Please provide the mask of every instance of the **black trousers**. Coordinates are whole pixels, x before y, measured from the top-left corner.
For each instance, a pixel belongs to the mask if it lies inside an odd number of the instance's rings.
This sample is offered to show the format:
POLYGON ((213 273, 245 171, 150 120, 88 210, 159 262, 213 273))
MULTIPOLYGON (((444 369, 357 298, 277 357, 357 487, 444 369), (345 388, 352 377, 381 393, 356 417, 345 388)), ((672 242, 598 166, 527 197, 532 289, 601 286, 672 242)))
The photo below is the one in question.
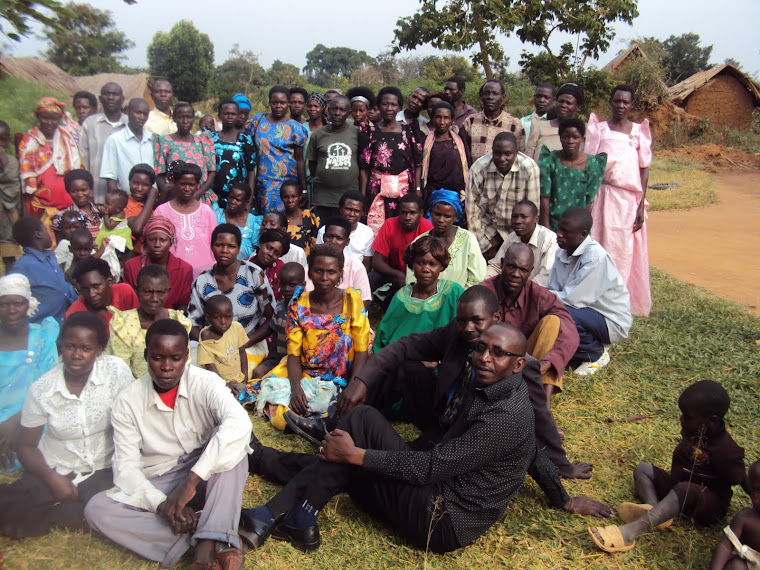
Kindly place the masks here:
MULTIPOLYGON (((347 492, 359 508, 384 521, 408 541, 419 548, 427 548, 434 552, 446 552, 460 548, 451 519, 442 496, 435 485, 418 486, 370 472, 354 466, 325 462, 312 455, 282 452, 265 448, 258 458, 257 473, 278 482, 287 482, 286 486, 266 504, 275 518, 287 512, 305 500, 318 509, 322 509, 332 497, 341 492, 347 492)), ((393 428, 377 409, 359 405, 338 422, 338 428, 349 432, 359 448, 391 451, 412 449, 393 428)))
MULTIPOLYGON (((0 486, 0 534, 16 538, 39 536, 47 534, 53 526, 68 528, 72 530, 86 528, 84 509, 88 501, 96 494, 114 486, 111 467, 98 471, 77 486, 79 501, 71 503, 58 503, 45 483, 35 475, 25 472, 20 479, 11 484, 0 486)), ((68 479, 74 479, 72 474, 68 479)))

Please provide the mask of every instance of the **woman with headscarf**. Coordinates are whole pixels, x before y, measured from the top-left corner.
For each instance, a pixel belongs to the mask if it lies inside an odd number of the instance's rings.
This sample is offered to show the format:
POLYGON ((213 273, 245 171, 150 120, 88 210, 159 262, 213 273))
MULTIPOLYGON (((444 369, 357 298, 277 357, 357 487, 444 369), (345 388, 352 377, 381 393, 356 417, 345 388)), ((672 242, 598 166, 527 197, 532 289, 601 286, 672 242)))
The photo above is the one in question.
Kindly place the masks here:
POLYGON ((592 208, 593 222, 591 236, 610 254, 630 293, 631 313, 648 317, 652 303, 649 276, 649 266, 646 217, 646 192, 652 155, 652 139, 647 118, 640 124, 631 121, 628 116, 635 104, 634 89, 627 85, 618 85, 613 89, 610 99, 612 118, 603 123, 592 113, 588 122, 586 140, 586 153, 606 153, 608 158, 602 182, 592 208))
POLYGON ((256 213, 262 215, 273 210, 282 210, 283 206, 279 193, 280 186, 286 180, 297 180, 303 193, 306 193, 306 175, 304 157, 304 146, 307 140, 308 132, 305 126, 294 120, 288 118, 289 106, 289 91, 285 86, 277 85, 270 89, 269 94, 270 113, 257 113, 252 119, 247 131, 252 138, 257 150, 257 169, 255 179, 255 199, 256 213))
POLYGON ((71 170, 81 168, 81 160, 76 141, 71 131, 63 125, 65 104, 52 97, 41 98, 35 110, 38 126, 31 128, 24 136, 19 145, 20 177, 22 181, 26 215, 37 217, 50 229, 50 219, 60 210, 72 205, 72 199, 66 191, 64 183, 64 175, 71 170))
POLYGON ((422 164, 422 170, 423 204, 428 205, 430 194, 435 190, 443 188, 458 192, 463 203, 464 193, 467 181, 468 165, 464 143, 452 127, 453 123, 454 107, 447 102, 441 101, 435 105, 430 113, 430 122, 425 125, 431 127, 423 145, 422 164))
MULTIPOLYGON (((241 133, 245 133, 248 126, 248 121, 252 105, 251 100, 241 93, 236 93, 231 99, 237 103, 239 111, 238 118, 235 126, 241 133)), ((221 129, 221 124, 215 119, 216 132, 221 129)))
POLYGON ((190 292, 193 280, 192 267, 185 261, 173 254, 170 250, 177 242, 174 225, 168 218, 159 215, 150 217, 143 230, 144 243, 141 255, 133 258, 125 263, 123 280, 136 289, 139 271, 146 265, 155 264, 162 266, 169 273, 170 289, 163 306, 168 309, 185 310, 190 301, 190 292))
POLYGON ((403 104, 403 97, 398 87, 388 86, 379 90, 377 99, 383 119, 374 126, 366 123, 361 126, 359 132, 359 157, 361 190, 371 204, 367 216, 367 224, 376 235, 386 219, 398 215, 398 198, 414 190, 421 196, 421 177, 422 143, 411 124, 397 121, 396 117, 403 104))
POLYGON ((28 279, 22 274, 11 274, 0 278, 0 471, 18 469, 18 464, 15 457, 16 441, 21 411, 29 386, 57 363, 58 356, 56 344, 59 328, 57 321, 52 317, 48 317, 38 324, 29 323, 29 317, 36 312, 38 305, 37 298, 33 297, 28 279))
MULTIPOLYGON (((428 235, 441 239, 448 250, 450 258, 448 267, 440 273, 439 278, 457 283, 465 289, 481 282, 485 279, 487 266, 476 237, 473 233, 456 225, 461 220, 464 213, 464 209, 460 200, 459 193, 444 189, 440 189, 431 192, 429 216, 434 228, 420 235, 415 241, 423 236, 428 235)), ((413 271, 408 268, 406 282, 410 283, 416 280, 413 271)))
POLYGON ((531 124, 530 133, 526 147, 526 154, 538 162, 542 147, 546 146, 549 151, 558 151, 562 149, 559 134, 559 124, 561 120, 575 116, 584 102, 584 91, 582 87, 574 83, 566 83, 559 88, 554 109, 549 111, 549 115, 555 115, 551 120, 541 120, 538 115, 534 115, 531 124))

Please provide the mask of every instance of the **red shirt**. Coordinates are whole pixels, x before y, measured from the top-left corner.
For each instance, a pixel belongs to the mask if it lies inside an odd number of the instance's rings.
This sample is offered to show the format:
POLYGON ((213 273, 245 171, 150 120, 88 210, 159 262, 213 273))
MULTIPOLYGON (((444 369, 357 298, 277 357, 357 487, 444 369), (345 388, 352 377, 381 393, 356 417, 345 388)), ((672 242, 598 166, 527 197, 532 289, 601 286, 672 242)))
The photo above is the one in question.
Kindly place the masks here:
MULTIPOLYGON (((127 219, 138 216, 144 208, 145 204, 136 200, 130 195, 128 199, 128 203, 124 210, 125 216, 127 219)), ((142 235, 138 237, 133 235, 133 245, 135 253, 140 254, 142 250, 143 239, 144 239, 142 235)))
POLYGON ((178 385, 168 391, 163 393, 158 393, 159 397, 166 406, 172 409, 174 409, 175 404, 178 391, 178 385))
MULTIPOLYGON (((169 275, 171 290, 163 307, 175 309, 181 306, 189 305, 191 289, 193 281, 192 272, 192 267, 185 261, 180 259, 170 252, 166 268, 169 275)), ((123 281, 134 288, 136 287, 137 276, 141 268, 152 263, 149 257, 145 256, 136 256, 129 260, 124 265, 123 276, 123 281)))
MULTIPOLYGON (((111 295, 112 297, 110 305, 121 311, 139 308, 139 301, 134 291, 130 285, 126 283, 118 283, 111 286, 111 295)), ((87 309, 81 296, 69 307, 65 315, 67 317, 76 312, 87 311, 87 309)), ((106 325, 109 325, 112 316, 110 312, 106 312, 106 325)))
POLYGON ((401 226, 398 216, 386 220, 380 229, 372 245, 374 251, 386 257, 388 263, 392 268, 402 272, 406 272, 406 265, 403 260, 403 255, 406 248, 412 241, 420 235, 432 229, 432 223, 425 218, 421 218, 417 228, 411 232, 405 232, 401 226))

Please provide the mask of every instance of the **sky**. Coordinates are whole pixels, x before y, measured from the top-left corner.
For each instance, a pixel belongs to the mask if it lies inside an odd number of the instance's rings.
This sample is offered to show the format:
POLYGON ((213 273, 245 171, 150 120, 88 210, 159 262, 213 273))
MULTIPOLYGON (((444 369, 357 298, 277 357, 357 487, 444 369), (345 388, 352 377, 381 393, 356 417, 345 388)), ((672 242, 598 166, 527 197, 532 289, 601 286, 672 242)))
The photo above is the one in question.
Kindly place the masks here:
MULTIPOLYGON (((269 3, 252 0, 138 0, 138 4, 128 5, 121 0, 90 0, 92 5, 111 12, 118 28, 126 33, 137 45, 126 53, 128 65, 147 67, 146 50, 156 31, 168 31, 179 19, 190 19, 199 30, 209 35, 214 45, 217 65, 225 60, 233 44, 238 43, 241 50, 250 50, 257 54, 262 65, 268 68, 276 58, 303 68, 307 53, 318 43, 331 47, 345 46, 364 51, 373 56, 390 48, 394 37, 393 32, 397 19, 413 14, 419 5, 419 0, 384 0, 380 2, 348 2, 344 0, 291 0, 283 6, 279 26, 269 3)), ((598 67, 604 65, 634 37, 653 36, 661 39, 690 32, 700 35, 703 46, 713 44, 711 63, 721 63, 729 57, 739 61, 745 70, 760 78, 760 34, 756 31, 760 17, 760 0, 724 0, 718 4, 713 0, 638 0, 639 15, 632 24, 615 24, 617 35, 608 52, 600 57, 598 67)), ((32 36, 13 46, 9 55, 20 56, 37 55, 46 48, 44 40, 32 36)), ((524 47, 516 37, 502 38, 503 48, 510 57, 510 70, 517 71, 520 54, 524 47)), ((438 52, 429 46, 413 52, 402 52, 401 56, 411 53, 426 55, 438 52)), ((551 44, 558 45, 572 37, 559 37, 551 44)))

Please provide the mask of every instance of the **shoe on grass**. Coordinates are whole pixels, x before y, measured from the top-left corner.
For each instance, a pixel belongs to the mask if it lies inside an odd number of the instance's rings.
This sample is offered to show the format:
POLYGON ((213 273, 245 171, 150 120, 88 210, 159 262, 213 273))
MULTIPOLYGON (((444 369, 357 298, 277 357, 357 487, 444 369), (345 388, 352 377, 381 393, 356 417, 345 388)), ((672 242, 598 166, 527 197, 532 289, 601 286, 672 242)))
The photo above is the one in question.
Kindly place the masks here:
POLYGON ((610 357, 608 348, 606 345, 599 359, 593 362, 586 362, 577 367, 574 371, 575 374, 583 376, 588 375, 593 375, 610 362, 610 357))

